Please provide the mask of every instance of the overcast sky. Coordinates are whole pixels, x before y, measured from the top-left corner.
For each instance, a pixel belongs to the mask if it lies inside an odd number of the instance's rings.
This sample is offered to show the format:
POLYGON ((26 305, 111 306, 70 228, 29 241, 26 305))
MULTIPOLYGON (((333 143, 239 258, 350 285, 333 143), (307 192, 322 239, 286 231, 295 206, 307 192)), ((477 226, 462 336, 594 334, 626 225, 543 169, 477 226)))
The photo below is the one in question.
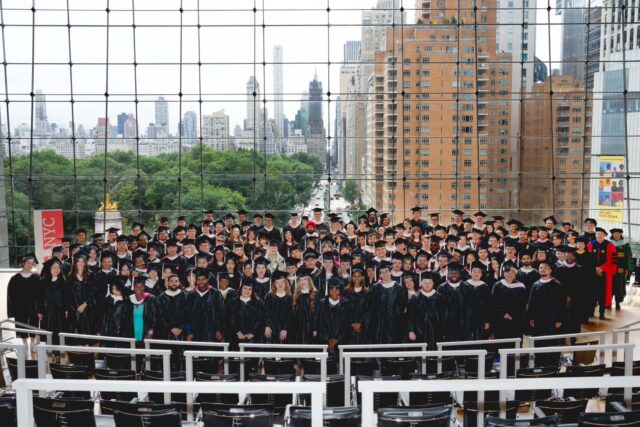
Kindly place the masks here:
MULTIPOLYGON (((154 118, 153 101, 160 95, 170 100, 170 129, 175 134, 180 116, 178 92, 183 91, 182 114, 189 109, 199 113, 198 92, 203 94, 202 114, 223 109, 230 115, 231 130, 246 117, 245 88, 249 76, 255 74, 268 100, 272 99, 272 64, 263 67, 262 61, 271 62, 274 45, 283 45, 285 116, 293 119, 303 92, 316 71, 326 90, 339 93, 339 73, 345 40, 360 40, 362 10, 374 7, 377 0, 330 0, 331 13, 326 12, 327 0, 265 0, 265 11, 260 10, 263 1, 257 1, 258 13, 253 13, 254 0, 200 1, 200 14, 196 12, 198 0, 135 0, 135 60, 140 64, 137 68, 138 115, 142 132, 154 118), (200 84, 197 65, 183 65, 180 79, 180 5, 186 10, 182 15, 182 36, 182 61, 188 63, 203 62, 200 84), (200 20, 200 48, 198 48, 198 15, 200 20), (327 28, 328 18, 333 26, 327 28)), ((31 2, 24 0, 3 0, 4 44, 6 50, 8 94, 11 101, 9 112, 11 127, 30 122, 30 109, 32 41, 35 47, 33 87, 46 93, 48 120, 66 128, 71 119, 69 49, 66 0, 36 0, 36 29, 33 41, 31 2)), ((107 89, 107 25, 106 0, 69 0, 71 26, 71 60, 73 64, 73 92, 77 102, 74 108, 75 120, 89 128, 95 126, 98 116, 105 116, 105 93, 107 89)), ((122 112, 135 113, 134 46, 132 0, 110 0, 108 90, 109 94, 108 113, 112 124, 116 124, 116 115, 122 112)), ((536 43, 536 55, 545 61, 549 60, 546 0, 538 0, 536 43)), ((403 5, 407 11, 408 24, 414 23, 414 0, 404 0, 403 5)), ((5 99, 4 69, 1 69, 0 91, 5 99)), ((2 104, 2 124, 6 127, 7 109, 2 104)), ((559 26, 552 28, 552 40, 558 40, 559 26)), ((553 50, 551 57, 556 61, 561 52, 553 50)), ((324 119, 327 128, 329 110, 327 106, 324 119)), ((268 102, 269 114, 273 117, 273 106, 268 102)), ((552 11, 552 23, 559 20, 552 11)), ((331 121, 335 114, 332 102, 331 121)))

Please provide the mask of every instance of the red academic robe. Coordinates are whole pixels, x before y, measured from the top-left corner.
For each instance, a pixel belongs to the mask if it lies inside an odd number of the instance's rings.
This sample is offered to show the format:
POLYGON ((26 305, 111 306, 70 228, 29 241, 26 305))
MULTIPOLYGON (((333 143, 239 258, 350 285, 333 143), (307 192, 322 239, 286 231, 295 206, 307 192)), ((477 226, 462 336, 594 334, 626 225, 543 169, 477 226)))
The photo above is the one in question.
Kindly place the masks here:
POLYGON ((601 245, 595 240, 587 244, 588 251, 593 255, 595 261, 595 265, 603 270, 603 274, 605 278, 605 307, 610 307, 612 302, 612 294, 613 278, 617 271, 617 250, 614 244, 606 239, 601 245))

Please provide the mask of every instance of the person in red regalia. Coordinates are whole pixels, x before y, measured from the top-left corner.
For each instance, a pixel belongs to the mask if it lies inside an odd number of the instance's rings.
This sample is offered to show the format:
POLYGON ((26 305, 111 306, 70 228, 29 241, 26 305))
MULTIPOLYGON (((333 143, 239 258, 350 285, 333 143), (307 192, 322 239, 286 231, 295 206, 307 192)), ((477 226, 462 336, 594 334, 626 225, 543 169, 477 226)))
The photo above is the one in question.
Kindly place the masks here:
POLYGON ((596 238, 588 244, 588 252, 592 254, 596 267, 596 284, 599 307, 599 318, 604 319, 605 308, 611 308, 612 300, 612 295, 613 277, 617 271, 617 250, 614 244, 606 239, 607 233, 605 229, 598 227, 596 229, 596 238))

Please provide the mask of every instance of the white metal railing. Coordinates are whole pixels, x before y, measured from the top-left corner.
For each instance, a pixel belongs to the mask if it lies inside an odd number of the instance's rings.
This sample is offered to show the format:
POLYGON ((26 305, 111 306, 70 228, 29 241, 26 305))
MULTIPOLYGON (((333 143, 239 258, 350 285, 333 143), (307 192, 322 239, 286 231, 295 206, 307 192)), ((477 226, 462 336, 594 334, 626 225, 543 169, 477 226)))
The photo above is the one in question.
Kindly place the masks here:
POLYGON ((427 343, 407 343, 403 344, 365 344, 339 345, 336 349, 336 356, 338 359, 338 373, 344 373, 344 358, 343 356, 344 352, 357 351, 363 351, 367 350, 371 351, 369 358, 370 357, 375 354, 374 351, 382 352, 391 351, 397 351, 400 349, 413 349, 421 351, 427 351, 427 343))
POLYGON ((477 346, 482 347, 493 346, 501 344, 511 344, 512 347, 517 348, 521 347, 522 338, 505 338, 501 339, 476 340, 468 341, 462 341, 440 342, 436 343, 438 352, 445 349, 445 347, 454 347, 477 346))
POLYGON ((323 352, 327 351, 328 346, 324 344, 300 344, 302 345, 294 344, 274 344, 252 343, 240 343, 239 346, 240 351, 263 350, 280 352, 289 351, 304 351, 302 352, 313 351, 323 352))
MULTIPOLYGON (((96 347, 79 346, 41 345, 36 346, 38 365, 38 377, 41 381, 46 378, 47 357, 47 351, 73 352, 94 354, 92 353, 115 354, 124 354, 132 356, 131 364, 132 370, 136 371, 136 364, 135 355, 141 355, 149 356, 154 355, 160 355, 163 359, 163 379, 170 382, 171 376, 170 358, 171 350, 161 350, 157 349, 153 350, 140 349, 120 348, 96 347)), ((165 403, 170 403, 170 393, 165 391, 164 396, 165 403)))
MULTIPOLYGON (((363 381, 358 384, 362 399, 362 426, 374 426, 373 394, 377 392, 440 392, 444 391, 457 392, 471 391, 480 393, 485 391, 498 390, 502 393, 506 390, 537 390, 552 389, 558 386, 558 378, 542 378, 524 379, 496 379, 489 381, 485 381, 478 379, 466 380, 390 381, 363 381)), ((567 389, 594 388, 603 386, 603 377, 575 377, 562 379, 562 386, 567 389)), ((640 377, 627 376, 623 377, 615 377, 615 386, 628 388, 640 385, 640 377)), ((483 425, 484 415, 483 404, 478 403, 478 425, 483 425)), ((630 401, 627 401, 627 408, 630 408, 630 401)), ((500 415, 504 417, 504 412, 500 415)))
MULTIPOLYGON (((542 353, 556 353, 582 351, 587 349, 594 350, 610 350, 615 351, 623 348, 625 365, 624 376, 632 376, 633 354, 634 344, 600 344, 589 346, 565 346, 537 347, 514 349, 499 349, 500 361, 500 379, 507 379, 507 363, 508 355, 514 355, 529 354, 529 366, 533 366, 535 354, 542 353)), ((631 400, 631 388, 625 388, 624 393, 625 402, 630 404, 631 400)), ((519 357, 514 357, 515 361, 514 368, 514 373, 519 369, 519 357)), ((504 403, 506 395, 504 390, 500 390, 500 401, 504 403)), ((597 386, 599 389, 602 385, 602 377, 600 377, 600 382, 597 386)), ((551 388, 557 387, 559 383, 556 377, 554 387, 551 388)), ((567 378, 563 378, 560 384, 564 387, 564 383, 567 378)), ((501 416, 505 415, 501 407, 501 416)), ((634 386, 638 386, 639 382, 634 386)))
MULTIPOLYGON (((321 384, 326 387, 327 363, 328 353, 323 352, 252 352, 228 351, 184 351, 185 363, 186 382, 193 381, 194 377, 193 366, 193 357, 200 357, 225 358, 225 374, 229 374, 228 365, 228 358, 238 358, 240 363, 240 382, 244 382, 245 378, 245 359, 280 358, 315 359, 320 359, 321 363, 321 384)), ((193 393, 187 393, 187 406, 188 420, 192 421, 193 407, 193 393)), ((324 393, 320 400, 324 401, 324 393)))
POLYGON ((68 333, 60 333, 58 334, 61 346, 65 346, 68 339, 89 340, 104 342, 127 343, 129 348, 136 349, 136 342, 134 338, 116 337, 111 336, 93 335, 84 334, 68 333))
MULTIPOLYGON (((78 380, 40 380, 22 379, 15 382, 17 406, 18 427, 32 427, 33 421, 33 405, 32 394, 33 390, 53 389, 61 391, 85 391, 96 392, 105 391, 136 392, 155 392, 159 389, 170 389, 172 393, 183 393, 187 394, 211 392, 212 383, 208 382, 168 381, 157 382, 133 381, 100 381, 78 380)), ((322 396, 325 390, 325 384, 318 382, 263 383, 259 382, 221 382, 215 384, 215 392, 231 394, 239 393, 298 394, 309 394, 313 397, 311 403, 312 427, 323 427, 322 396)))
MULTIPOLYGON (((536 342, 550 341, 562 339, 573 338, 598 337, 599 344, 606 344, 606 337, 607 331, 596 331, 592 332, 573 333, 567 334, 549 335, 541 336, 529 336, 530 347, 535 347, 536 342)), ((603 364, 605 360, 605 350, 601 349, 599 353, 599 359, 603 364)))
POLYGON ((41 342, 41 336, 45 336, 46 343, 50 345, 52 342, 52 337, 53 333, 49 331, 32 327, 28 325, 18 322, 13 321, 10 319, 5 319, 0 325, 0 332, 5 331, 29 334, 30 335, 35 335, 37 345, 41 342), (17 326, 4 326, 4 322, 11 323, 17 326))
POLYGON ((0 349, 5 350, 14 350, 16 354, 17 370, 17 378, 19 379, 26 378, 26 358, 27 346, 23 344, 11 343, 0 342, 0 349))
MULTIPOLYGON (((612 337, 612 343, 617 345, 618 341, 618 337, 620 334, 624 334, 624 338, 623 343, 629 343, 630 339, 630 332, 640 332, 640 327, 636 328, 624 327, 623 328, 615 329, 611 331, 612 337)), ((613 350, 612 355, 612 361, 617 361, 618 352, 613 350)), ((630 324, 631 325, 638 324, 640 321, 630 324)))
MULTIPOLYGON (((229 343, 225 342, 212 342, 190 341, 177 341, 154 339, 145 339, 144 344, 146 349, 151 349, 151 345, 157 345, 177 347, 186 347, 185 350, 190 347, 196 347, 216 349, 216 348, 221 349, 225 352, 229 350, 229 343)), ((150 370, 150 360, 146 360, 146 368, 150 370)), ((226 371, 228 369, 228 359, 225 359, 224 362, 226 371)))
MULTIPOLYGON (((478 358, 478 379, 484 379, 485 375, 485 362, 486 350, 451 350, 449 351, 405 351, 385 352, 374 354, 367 352, 349 352, 343 353, 343 358, 345 363, 344 378, 344 392, 345 406, 350 406, 351 376, 351 359, 356 358, 376 358, 380 359, 389 358, 422 358, 423 362, 422 367, 422 374, 426 373, 426 364, 424 361, 429 357, 437 357, 439 361, 438 368, 438 373, 442 372, 440 359, 443 357, 451 357, 470 356, 478 358)), ((478 393, 478 402, 482 401, 484 397, 483 393, 478 393)))

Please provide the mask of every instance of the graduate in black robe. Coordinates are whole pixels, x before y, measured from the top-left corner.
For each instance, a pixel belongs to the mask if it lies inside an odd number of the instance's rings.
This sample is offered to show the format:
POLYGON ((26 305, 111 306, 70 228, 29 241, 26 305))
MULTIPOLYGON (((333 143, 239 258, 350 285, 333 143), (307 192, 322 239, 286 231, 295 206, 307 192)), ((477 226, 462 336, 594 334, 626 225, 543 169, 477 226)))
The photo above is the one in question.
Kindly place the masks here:
POLYGON ((263 300, 271 290, 271 279, 267 266, 270 262, 266 258, 261 256, 254 260, 254 267, 255 273, 253 279, 254 284, 253 285, 256 296, 262 300, 263 300))
POLYGON ((264 302, 255 295, 252 281, 243 281, 240 286, 238 298, 229 302, 229 307, 228 311, 229 319, 229 336, 230 348, 237 350, 239 343, 261 343, 264 330, 264 302))
POLYGON ((72 293, 72 299, 71 304, 75 313, 73 319, 75 333, 82 334, 93 335, 99 331, 99 323, 94 311, 96 304, 96 299, 93 287, 90 282, 92 282, 92 277, 86 264, 86 255, 77 255, 74 260, 69 279, 72 293))
POLYGON ((293 343, 298 344, 312 344, 314 341, 313 332, 315 325, 315 312, 317 308, 317 301, 318 295, 312 279, 308 276, 303 276, 298 278, 294 294, 292 311, 293 317, 292 322, 292 328, 294 333, 293 338, 293 343))
POLYGON ((550 264, 546 262, 541 262, 538 267, 541 277, 533 286, 529 300, 527 312, 527 319, 533 336, 537 336, 554 335, 562 333, 567 317, 567 295, 564 285, 552 277, 552 268, 550 264))
POLYGON ((492 290, 492 294, 494 313, 493 329, 495 338, 522 338, 526 319, 526 306, 528 299, 528 292, 523 283, 515 281, 516 273, 516 266, 510 263, 503 264, 503 278, 494 284, 492 290))
MULTIPOLYGON (((113 275, 110 279, 110 295, 104 298, 104 302, 100 305, 103 307, 103 315, 100 326, 100 335, 117 337, 123 335, 122 330, 122 325, 124 321, 124 311, 125 305, 123 292, 125 291, 113 275)), ((113 343, 115 346, 117 343, 113 343)))
POLYGON ((371 332, 372 336, 371 339, 372 343, 379 344, 399 343, 403 341, 404 337, 400 329, 400 319, 404 312, 407 304, 407 292, 405 287, 392 280, 390 268, 392 263, 383 260, 378 266, 378 276, 382 280, 373 286, 370 291, 370 302, 371 312, 376 314, 372 319, 371 332))
POLYGON ((411 300, 409 314, 409 329, 408 336, 409 342, 413 342, 426 343, 428 349, 433 350, 437 348, 436 343, 444 339, 442 319, 446 302, 442 294, 437 292, 434 287, 435 283, 432 273, 423 273, 421 276, 421 289, 411 300))
POLYGON ((581 332, 581 324, 588 315, 588 294, 585 288, 586 279, 583 267, 576 263, 575 248, 568 247, 564 265, 557 268, 555 273, 555 277, 563 286, 567 294, 567 317, 564 329, 566 333, 577 333, 581 332))
POLYGON ((368 343, 370 318, 372 314, 370 311, 369 300, 369 289, 365 282, 364 273, 361 268, 353 266, 346 293, 349 305, 350 325, 349 338, 350 344, 363 344, 368 343))
MULTIPOLYGON (((126 297, 123 312, 123 318, 120 330, 122 337, 133 338, 139 343, 146 339, 154 338, 154 332, 158 321, 157 310, 157 299, 151 294, 146 292, 144 277, 135 278, 133 293, 126 297), (142 316, 137 316, 137 313, 142 309, 142 316)), ((117 286, 123 286, 120 282, 117 286)))
POLYGON ((464 283, 471 286, 472 290, 471 297, 469 324, 469 340, 480 340, 489 338, 491 331, 491 324, 493 320, 493 313, 491 289, 482 279, 483 275, 483 271, 480 267, 476 266, 471 268, 471 278, 464 283))
POLYGON ((470 308, 473 306, 473 286, 461 281, 461 274, 462 266, 455 263, 448 264, 447 280, 438 286, 437 292, 441 294, 445 301, 443 319, 444 337, 445 341, 461 341, 470 340, 472 335, 471 331, 472 327, 471 316, 473 312, 470 308))
POLYGON ((590 317, 593 316, 594 310, 597 303, 597 281, 598 277, 596 273, 596 266, 595 259, 592 253, 587 250, 587 245, 590 241, 590 237, 585 235, 580 235, 576 240, 576 250, 575 255, 577 264, 583 268, 584 279, 583 286, 583 291, 585 299, 584 306, 584 315, 582 322, 588 322, 590 317))
POLYGON ((332 281, 329 285, 329 295, 320 301, 318 308, 316 311, 315 328, 316 339, 321 344, 327 344, 329 353, 334 355, 338 345, 346 342, 348 336, 349 320, 349 304, 341 295, 342 290, 339 283, 332 281))
POLYGON ((168 279, 168 287, 164 292, 157 297, 157 305, 158 321, 156 326, 155 335, 157 339, 180 341, 184 339, 183 333, 185 328, 187 312, 187 295, 181 288, 179 276, 173 273, 168 279))
POLYGON ((75 310, 71 303, 73 296, 69 285, 62 271, 62 263, 56 260, 50 263, 48 267, 47 272, 43 277, 40 285, 43 293, 42 304, 40 311, 43 315, 43 321, 41 327, 53 333, 53 345, 59 344, 59 339, 58 334, 62 332, 74 332, 72 319, 75 315, 75 310))
POLYGON ((277 271, 274 275, 271 292, 266 297, 264 302, 265 308, 265 323, 264 338, 266 343, 279 343, 283 344, 288 342, 291 326, 293 297, 292 297, 289 283, 286 277, 286 273, 277 271))
POLYGON ((540 276, 539 272, 532 266, 532 260, 533 262, 532 253, 530 250, 525 250, 521 255, 521 263, 520 267, 517 272, 516 280, 524 284, 528 292, 530 293, 531 289, 536 281, 539 280, 540 276))
MULTIPOLYGON (((37 273, 33 269, 37 262, 35 255, 31 253, 24 256, 21 261, 22 270, 11 277, 8 284, 7 291, 7 316, 14 319, 19 322, 38 328, 41 320, 38 314, 38 299, 40 295, 40 279, 37 273)), ((28 334, 17 333, 17 337, 26 338, 28 334)))
POLYGON ((209 271, 204 269, 195 269, 196 283, 196 287, 187 294, 186 302, 187 318, 184 331, 187 341, 204 341, 206 342, 223 341, 225 328, 225 317, 226 315, 224 298, 220 292, 209 284, 209 271))

